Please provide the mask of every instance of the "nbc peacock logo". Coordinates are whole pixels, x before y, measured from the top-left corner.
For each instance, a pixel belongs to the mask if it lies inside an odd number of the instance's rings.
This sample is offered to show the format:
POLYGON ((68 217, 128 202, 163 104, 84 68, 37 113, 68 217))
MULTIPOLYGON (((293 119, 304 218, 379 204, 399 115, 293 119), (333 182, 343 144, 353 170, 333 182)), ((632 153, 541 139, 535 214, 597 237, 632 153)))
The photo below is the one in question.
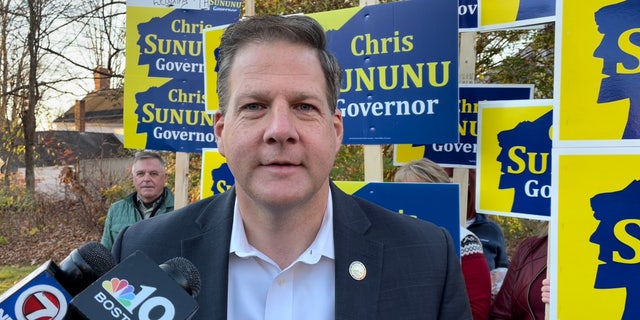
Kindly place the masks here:
POLYGON ((126 308, 130 308, 132 303, 136 296, 134 292, 134 287, 125 279, 112 278, 111 280, 107 280, 103 281, 102 286, 109 294, 117 300, 120 304, 126 308))

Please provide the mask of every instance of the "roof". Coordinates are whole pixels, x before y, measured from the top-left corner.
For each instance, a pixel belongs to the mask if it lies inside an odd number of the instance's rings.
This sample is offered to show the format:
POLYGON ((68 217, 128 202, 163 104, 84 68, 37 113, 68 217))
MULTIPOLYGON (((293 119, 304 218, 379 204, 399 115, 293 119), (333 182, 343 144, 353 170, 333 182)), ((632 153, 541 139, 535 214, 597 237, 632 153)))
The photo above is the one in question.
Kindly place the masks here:
MULTIPOLYGON (((122 123, 123 119, 123 89, 102 89, 88 94, 84 97, 85 105, 85 123, 122 123)), ((70 123, 75 123, 75 105, 70 108, 61 116, 56 119, 52 122, 57 123, 63 122, 70 123)))
MULTIPOLYGON (((80 160, 91 159, 117 158, 126 155, 126 151, 122 143, 113 133, 67 131, 45 131, 41 132, 36 132, 36 167, 41 167, 61 165, 71 165, 76 163, 80 160)), ((18 159, 14 159, 11 165, 11 168, 24 167, 24 157, 22 156, 18 159)), ((3 150, 0 150, 0 158, 6 159, 7 155, 3 150)))

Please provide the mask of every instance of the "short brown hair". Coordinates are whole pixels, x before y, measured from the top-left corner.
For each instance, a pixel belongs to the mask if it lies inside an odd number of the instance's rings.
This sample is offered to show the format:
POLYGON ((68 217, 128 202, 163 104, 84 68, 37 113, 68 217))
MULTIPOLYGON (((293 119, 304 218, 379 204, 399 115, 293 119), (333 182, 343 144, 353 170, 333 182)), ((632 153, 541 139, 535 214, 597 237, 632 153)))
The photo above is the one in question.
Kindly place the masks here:
POLYGON ((270 15, 266 16, 253 16, 245 18, 229 26, 223 34, 218 50, 218 65, 217 91, 219 103, 219 112, 224 115, 227 109, 230 71, 237 53, 243 47, 251 43, 270 43, 276 41, 285 41, 310 47, 316 50, 319 61, 325 77, 327 90, 327 99, 331 113, 335 112, 342 80, 342 72, 336 57, 326 49, 327 42, 324 30, 316 20, 307 16, 299 15, 284 16, 278 15, 270 15))

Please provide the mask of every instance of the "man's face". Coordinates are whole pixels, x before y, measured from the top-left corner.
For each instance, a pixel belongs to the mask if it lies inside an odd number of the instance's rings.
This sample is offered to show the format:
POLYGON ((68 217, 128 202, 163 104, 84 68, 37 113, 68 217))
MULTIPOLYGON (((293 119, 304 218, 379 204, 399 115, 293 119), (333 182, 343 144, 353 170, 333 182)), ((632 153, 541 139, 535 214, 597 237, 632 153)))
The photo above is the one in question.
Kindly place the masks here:
POLYGON ((325 79, 315 51, 300 45, 278 41, 270 44, 249 44, 239 50, 234 60, 229 79, 229 101, 225 115, 216 114, 214 128, 220 153, 225 156, 235 179, 238 196, 245 196, 264 206, 290 208, 310 200, 322 189, 328 188, 328 178, 341 143, 343 134, 343 122, 339 111, 331 113, 327 99, 325 79))
POLYGON ((149 203, 157 199, 162 194, 167 178, 166 173, 161 162, 157 159, 141 159, 134 164, 132 170, 134 186, 139 196, 145 203, 149 203))

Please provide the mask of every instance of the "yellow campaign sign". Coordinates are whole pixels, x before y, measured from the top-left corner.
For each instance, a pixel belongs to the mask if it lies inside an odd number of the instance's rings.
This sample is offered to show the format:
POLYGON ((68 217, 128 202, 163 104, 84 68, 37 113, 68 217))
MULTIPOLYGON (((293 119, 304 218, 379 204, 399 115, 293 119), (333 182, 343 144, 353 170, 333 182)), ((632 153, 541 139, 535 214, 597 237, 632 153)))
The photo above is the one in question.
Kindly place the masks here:
POLYGON ((518 9, 519 0, 480 0, 481 25, 487 26, 488 25, 496 25, 515 22, 518 9))
POLYGON ((318 21, 323 27, 325 31, 338 30, 350 19, 359 11, 360 11, 362 7, 354 7, 350 8, 321 12, 309 14, 307 15, 318 21))
POLYGON ((551 145, 553 100, 537 100, 479 101, 479 122, 476 185, 476 208, 478 212, 524 218, 548 220, 550 215, 551 145))
POLYGON ((202 199, 212 196, 212 195, 222 193, 228 190, 235 184, 235 180, 226 162, 226 158, 219 153, 217 148, 208 148, 202 150, 202 166, 200 184, 200 194, 202 199))
POLYGON ((216 51, 220 44, 221 38, 227 26, 223 26, 207 29, 203 33, 203 50, 204 58, 205 80, 205 96, 207 97, 205 105, 208 112, 215 112, 219 107, 219 102, 216 89, 217 83, 217 55, 216 51))
POLYGON ((557 121, 558 133, 553 145, 568 146, 578 140, 607 140, 640 139, 640 97, 640 43, 636 40, 640 35, 637 22, 640 15, 640 6, 637 1, 601 0, 584 1, 576 0, 564 0, 562 6, 562 17, 556 32, 557 37, 556 42, 561 44, 555 71, 559 92, 555 92, 554 96, 559 97, 559 104, 557 121))
POLYGON ((500 29, 511 28, 540 24, 554 21, 556 13, 555 14, 556 0, 479 0, 479 29, 485 31, 500 29))
POLYGON ((126 46, 126 58, 127 66, 124 82, 124 143, 127 148, 160 150, 201 153, 202 149, 215 147, 215 137, 211 129, 213 125, 213 115, 205 110, 206 100, 204 82, 203 32, 207 29, 237 21, 241 3, 237 0, 228 0, 221 6, 202 3, 203 9, 183 9, 158 7, 150 2, 145 2, 145 6, 134 6, 128 3, 126 25, 127 29, 126 46))
POLYGON ((640 168, 640 148, 603 147, 581 148, 554 148, 553 163, 554 178, 553 207, 553 218, 556 223, 551 224, 551 239, 557 239, 557 249, 551 251, 550 269, 553 286, 550 319, 640 319, 640 306, 637 302, 640 297, 635 287, 640 269, 640 168))
POLYGON ((395 166, 399 166, 403 164, 407 163, 411 161, 420 159, 424 157, 426 145, 397 144, 395 143, 393 153, 393 161, 395 166))
POLYGON ((368 182, 352 181, 335 181, 336 184, 341 190, 350 195, 352 195, 364 187, 368 184, 368 182))
MULTIPOLYGON (((151 87, 159 87, 169 82, 170 78, 152 77, 148 76, 148 66, 139 62, 140 56, 138 46, 139 37, 133 36, 126 36, 126 58, 127 63, 125 77, 123 124, 125 135, 125 147, 136 149, 147 149, 147 134, 137 134, 138 116, 133 110, 137 106, 136 97, 137 93, 146 91, 151 87)), ((173 9, 167 8, 154 8, 134 6, 127 6, 126 23, 126 30, 133 32, 140 24, 145 23, 153 18, 166 15, 173 11, 173 9)))

